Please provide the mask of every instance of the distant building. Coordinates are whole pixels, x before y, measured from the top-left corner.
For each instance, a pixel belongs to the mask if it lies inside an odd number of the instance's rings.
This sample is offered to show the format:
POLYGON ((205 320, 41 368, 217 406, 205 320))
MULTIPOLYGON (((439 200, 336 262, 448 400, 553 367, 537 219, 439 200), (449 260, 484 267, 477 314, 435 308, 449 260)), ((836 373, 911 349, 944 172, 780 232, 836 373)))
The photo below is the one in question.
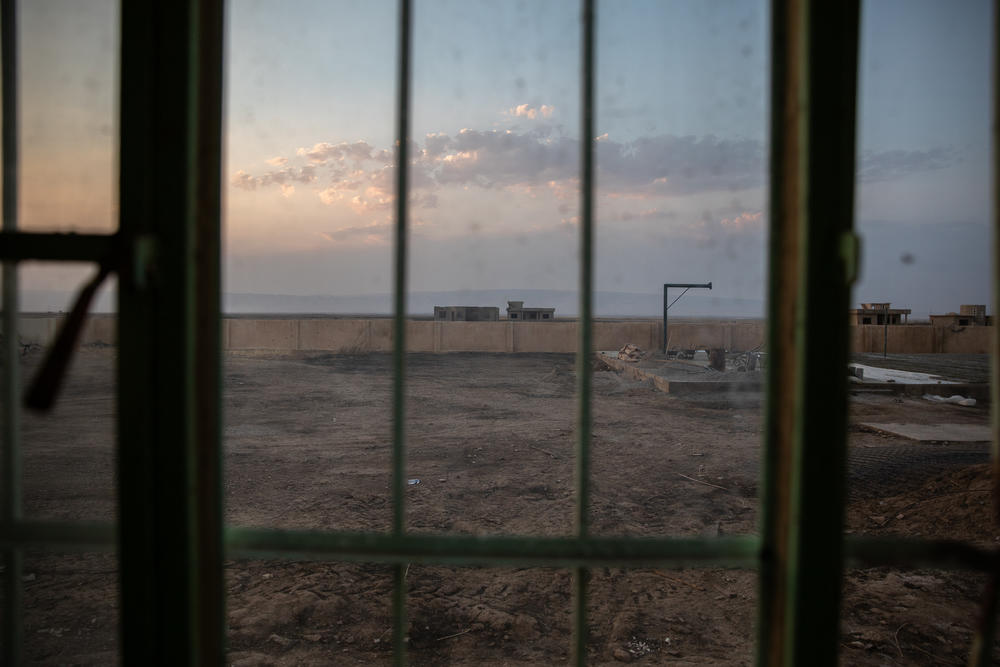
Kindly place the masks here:
POLYGON ((899 325, 908 323, 908 315, 912 313, 912 309, 892 309, 889 302, 881 303, 862 303, 860 309, 849 309, 850 325, 899 325))
POLYGON ((507 316, 509 320, 527 321, 550 321, 554 320, 554 308, 525 308, 522 301, 508 301, 507 312, 507 316))
POLYGON ((437 321, 499 321, 499 307, 463 306, 444 306, 446 307, 434 306, 434 319, 437 321))
POLYGON ((939 315, 930 315, 931 324, 935 326, 949 327, 962 326, 988 326, 993 324, 993 317, 986 315, 986 305, 961 305, 960 310, 957 314, 953 312, 939 315))

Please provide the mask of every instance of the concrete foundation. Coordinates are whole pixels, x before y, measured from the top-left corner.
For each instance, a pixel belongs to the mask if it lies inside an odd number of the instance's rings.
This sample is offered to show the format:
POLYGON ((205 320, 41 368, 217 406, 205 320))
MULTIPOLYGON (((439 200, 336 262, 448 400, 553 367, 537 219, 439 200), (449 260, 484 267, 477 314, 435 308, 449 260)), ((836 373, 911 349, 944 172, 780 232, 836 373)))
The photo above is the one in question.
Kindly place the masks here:
POLYGON ((982 442, 987 443, 991 441, 991 434, 990 427, 985 424, 911 424, 889 423, 862 423, 861 426, 877 432, 885 433, 923 442, 982 442))

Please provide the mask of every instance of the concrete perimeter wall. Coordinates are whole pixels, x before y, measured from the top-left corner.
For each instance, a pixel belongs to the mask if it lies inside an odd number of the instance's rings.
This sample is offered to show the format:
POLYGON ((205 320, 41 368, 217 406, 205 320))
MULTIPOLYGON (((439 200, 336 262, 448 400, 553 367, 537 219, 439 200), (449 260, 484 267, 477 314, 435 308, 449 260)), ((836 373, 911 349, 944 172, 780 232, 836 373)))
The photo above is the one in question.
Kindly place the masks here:
MULTIPOLYGON (((230 351, 292 352, 297 351, 324 351, 341 353, 387 352, 392 350, 392 319, 367 319, 272 319, 224 318, 222 324, 223 348, 230 351)), ((407 322, 407 349, 416 352, 481 352, 514 353, 545 352, 568 353, 577 351, 577 323, 572 321, 537 322, 447 322, 412 320, 407 322)), ((947 328, 924 325, 888 326, 888 353, 989 353, 992 327, 947 328)), ((673 322, 669 324, 670 349, 698 349, 721 348, 733 351, 746 351, 762 346, 765 339, 765 322, 758 320, 731 321, 673 322)), ((594 342, 596 350, 615 350, 631 342, 644 350, 658 350, 662 339, 662 322, 654 320, 599 320, 594 323, 594 342)), ((20 319, 20 342, 47 345, 56 335, 60 322, 60 316, 25 316, 20 319)), ((114 316, 95 315, 89 318, 81 339, 82 344, 115 344, 116 320, 114 316)), ((873 325, 851 327, 852 349, 856 352, 882 352, 884 327, 873 325)))
POLYGON ((980 326, 976 327, 938 327, 927 325, 883 326, 872 325, 860 325, 851 328, 853 352, 882 352, 885 344, 888 353, 959 353, 982 354, 991 353, 991 338, 993 334, 993 327, 980 326))

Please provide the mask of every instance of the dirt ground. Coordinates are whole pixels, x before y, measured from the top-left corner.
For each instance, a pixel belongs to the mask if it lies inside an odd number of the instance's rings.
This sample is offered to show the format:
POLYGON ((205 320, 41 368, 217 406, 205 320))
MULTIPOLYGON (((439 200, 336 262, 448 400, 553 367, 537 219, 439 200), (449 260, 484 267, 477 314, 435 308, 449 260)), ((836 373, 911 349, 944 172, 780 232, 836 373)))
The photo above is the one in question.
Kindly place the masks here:
MULTIPOLYGON (((411 355, 408 368, 408 477, 421 481, 407 488, 407 529, 427 533, 563 535, 571 528, 575 380, 572 355, 411 355)), ((385 531, 390 523, 389 478, 391 369, 388 355, 288 358, 228 357, 225 362, 225 480, 227 521, 237 525, 360 531, 385 531)), ((593 533, 607 535, 717 535, 755 532, 763 396, 753 391, 674 397, 606 370, 594 374, 593 533)), ((847 532, 959 538, 994 546, 1000 538, 990 519, 986 444, 919 443, 864 430, 858 421, 987 423, 988 410, 875 394, 852 397, 847 532)), ((227 563, 230 662, 235 665, 382 664, 391 661, 390 570, 387 566, 315 562, 240 561, 227 563)), ((751 664, 757 592, 755 572, 738 570, 599 570, 592 571, 589 624, 591 664, 751 664)), ((407 572, 411 664, 552 664, 569 660, 570 576, 561 570, 453 568, 412 565, 407 572)), ((841 652, 844 665, 964 664, 985 579, 969 573, 871 568, 845 574, 841 652)), ((83 349, 53 415, 24 417, 25 511, 32 518, 114 520, 113 349, 83 349)), ((104 664, 116 662, 116 562, 112 555, 32 553, 25 560, 25 622, 28 657, 38 664, 104 664)), ((26 376, 39 364, 37 350, 23 359, 26 376)))

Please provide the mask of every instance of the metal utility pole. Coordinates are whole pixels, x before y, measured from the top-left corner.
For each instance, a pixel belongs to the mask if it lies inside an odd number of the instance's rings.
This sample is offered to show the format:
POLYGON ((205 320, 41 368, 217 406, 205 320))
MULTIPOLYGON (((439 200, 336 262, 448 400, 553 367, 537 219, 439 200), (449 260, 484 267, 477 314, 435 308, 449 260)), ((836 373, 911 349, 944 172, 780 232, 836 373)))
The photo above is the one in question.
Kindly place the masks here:
POLYGON ((666 283, 663 287, 663 327, 662 346, 661 350, 666 356, 668 336, 668 309, 678 300, 691 288, 701 288, 712 289, 712 282, 702 284, 678 283, 666 283), (668 302, 668 288, 672 287, 677 288, 684 288, 684 291, 672 302, 668 302))
POLYGON ((884 318, 884 325, 883 358, 887 358, 887 336, 889 320, 889 304, 885 304, 883 307, 884 313, 883 320, 884 318))

